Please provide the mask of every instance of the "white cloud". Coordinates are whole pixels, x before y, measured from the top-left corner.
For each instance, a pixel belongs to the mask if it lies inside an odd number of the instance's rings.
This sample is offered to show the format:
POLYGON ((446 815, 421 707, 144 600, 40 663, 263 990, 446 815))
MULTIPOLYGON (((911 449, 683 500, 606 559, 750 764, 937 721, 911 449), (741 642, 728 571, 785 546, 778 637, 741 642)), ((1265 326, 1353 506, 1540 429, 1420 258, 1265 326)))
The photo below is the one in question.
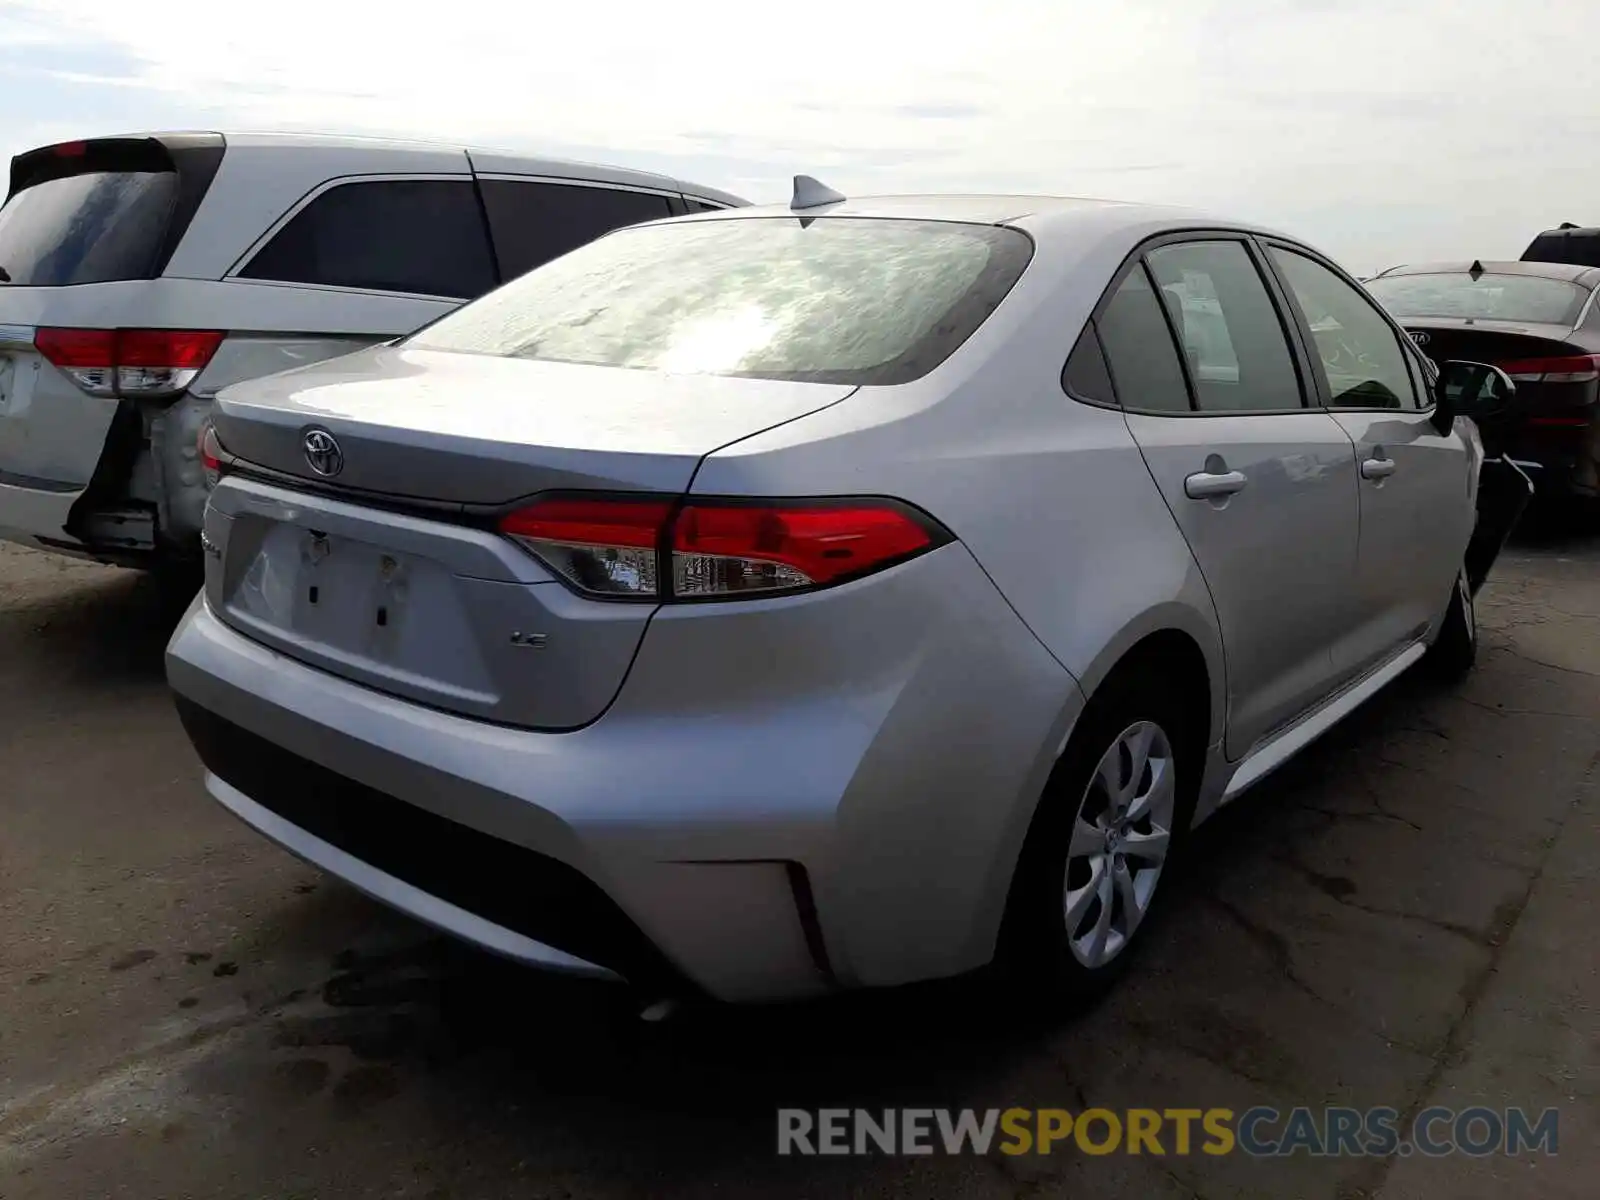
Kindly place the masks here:
MULTIPOLYGON (((195 123, 397 132, 523 148, 581 146, 597 157, 668 156, 687 174, 761 198, 775 198, 793 170, 814 171, 845 190, 1003 189, 1115 195, 1197 204, 1288 224, 1363 269, 1434 254, 1516 254, 1533 229, 1564 219, 1600 221, 1600 171, 1581 150, 1600 132, 1600 110, 1584 72, 1554 65, 1552 47, 1593 44, 1600 14, 1559 0, 1421 0, 1403 8, 1368 0, 1098 0, 992 0, 985 6, 865 0, 829 5, 665 5, 628 0, 560 7, 471 0, 421 7, 287 0, 244 8, 185 0, 0 0, 0 46, 13 28, 39 45, 37 56, 106 98, 103 132, 138 125, 141 113, 195 113, 195 123)), ((0 142, 14 144, 52 117, 42 111, 0 127, 0 142)))

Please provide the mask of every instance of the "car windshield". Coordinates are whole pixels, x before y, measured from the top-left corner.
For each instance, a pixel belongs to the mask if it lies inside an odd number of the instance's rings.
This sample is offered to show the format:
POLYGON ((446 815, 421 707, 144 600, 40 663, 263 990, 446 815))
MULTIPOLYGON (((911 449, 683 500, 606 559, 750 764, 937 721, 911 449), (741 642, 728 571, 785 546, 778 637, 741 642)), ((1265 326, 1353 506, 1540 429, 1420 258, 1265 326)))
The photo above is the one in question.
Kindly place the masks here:
POLYGON ((624 229, 558 258, 416 333, 407 343, 422 348, 681 373, 856 384, 900 384, 931 371, 967 339, 1007 294, 1032 255, 1032 240, 1015 229, 948 222, 860 218, 749 217, 663 223, 624 229))
POLYGON ((1475 278, 1470 272, 1440 272, 1379 277, 1366 283, 1367 290, 1399 320, 1427 317, 1494 320, 1571 325, 1576 321, 1589 291, 1570 282, 1527 275, 1483 273, 1475 278))

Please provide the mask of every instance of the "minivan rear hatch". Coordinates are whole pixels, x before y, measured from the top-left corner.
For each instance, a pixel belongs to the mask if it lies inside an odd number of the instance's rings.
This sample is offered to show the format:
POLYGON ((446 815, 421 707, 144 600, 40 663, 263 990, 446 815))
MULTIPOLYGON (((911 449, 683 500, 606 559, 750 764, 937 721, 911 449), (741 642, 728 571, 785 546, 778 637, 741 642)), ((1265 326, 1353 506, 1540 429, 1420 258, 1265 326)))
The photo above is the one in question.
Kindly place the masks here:
POLYGON ((0 214, 0 484, 12 488, 5 508, 15 523, 31 532, 59 534, 69 507, 91 480, 119 402, 110 394, 91 395, 38 352, 40 329, 99 330, 140 326, 148 311, 144 290, 164 269, 212 181, 226 149, 220 134, 188 134, 157 137, 110 138, 48 146, 19 155, 11 163, 8 193, 0 214))

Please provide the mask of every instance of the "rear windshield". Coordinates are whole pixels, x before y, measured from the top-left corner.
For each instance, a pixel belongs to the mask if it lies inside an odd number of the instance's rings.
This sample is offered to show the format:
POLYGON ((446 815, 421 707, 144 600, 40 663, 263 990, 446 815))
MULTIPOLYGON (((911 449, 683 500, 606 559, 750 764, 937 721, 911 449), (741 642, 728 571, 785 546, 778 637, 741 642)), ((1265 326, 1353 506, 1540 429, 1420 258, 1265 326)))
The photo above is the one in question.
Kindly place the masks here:
POLYGON ((857 384, 896 384, 916 378, 936 367, 971 335, 1011 288, 1033 253, 1030 238, 1015 229, 954 223, 880 219, 763 217, 658 224, 620 230, 555 260, 421 330, 409 342, 423 348, 671 372, 857 384))
POLYGON ((1365 287, 1399 320, 1422 317, 1463 318, 1572 325, 1576 320, 1589 291, 1566 281, 1530 276, 1485 273, 1474 279, 1470 273, 1456 273, 1431 273, 1381 277, 1369 281, 1365 287))
POLYGON ((160 252, 177 197, 179 179, 174 171, 152 172, 90 172, 43 180, 16 193, 0 209, 0 284, 55 286, 147 278, 160 252))

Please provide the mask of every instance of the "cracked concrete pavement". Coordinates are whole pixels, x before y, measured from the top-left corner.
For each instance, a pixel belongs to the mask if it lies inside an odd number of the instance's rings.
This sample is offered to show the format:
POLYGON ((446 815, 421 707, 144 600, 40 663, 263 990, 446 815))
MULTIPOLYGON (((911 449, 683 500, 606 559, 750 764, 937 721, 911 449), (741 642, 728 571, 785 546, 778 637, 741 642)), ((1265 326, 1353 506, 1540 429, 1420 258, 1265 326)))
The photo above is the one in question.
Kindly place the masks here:
POLYGON ((1600 538, 1558 533, 1509 547, 1481 603, 1482 661, 1470 680, 1451 691, 1408 677, 1204 830, 1137 970, 1093 1011, 1044 1023, 970 987, 939 987, 785 1010, 721 1012, 645 1027, 619 992, 535 977, 432 937, 295 862, 210 805, 163 688, 159 656, 172 617, 139 578, 0 547, 0 1198, 107 1196, 494 1198, 768 1196, 1375 1198, 1591 1197, 1600 1160, 1600 907, 1595 865, 1600 856, 1600 538), (1138 1157, 779 1159, 773 1154, 775 1106, 1390 1106, 1403 1111, 1473 1103, 1562 1109, 1557 1158, 1423 1159, 1138 1157))

